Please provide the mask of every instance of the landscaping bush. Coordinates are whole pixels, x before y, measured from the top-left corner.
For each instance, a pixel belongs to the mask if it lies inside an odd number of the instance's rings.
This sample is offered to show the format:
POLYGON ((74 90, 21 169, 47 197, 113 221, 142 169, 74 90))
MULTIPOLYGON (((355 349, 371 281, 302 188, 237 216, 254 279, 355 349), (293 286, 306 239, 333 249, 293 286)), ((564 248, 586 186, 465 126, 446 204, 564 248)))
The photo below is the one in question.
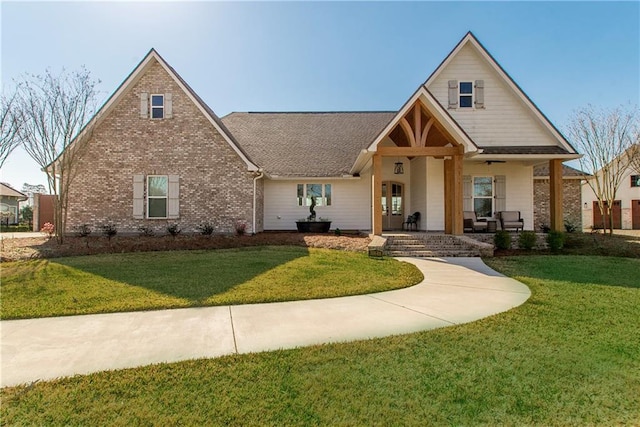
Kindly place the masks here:
POLYGON ((494 243, 497 249, 510 249, 511 247, 511 236, 508 232, 504 230, 500 230, 495 233, 494 238, 494 243))
POLYGON ((212 235, 214 231, 214 226, 209 222, 204 222, 197 227, 198 231, 203 235, 212 235))
POLYGON ((567 233, 573 233, 578 230, 578 226, 573 223, 569 221, 565 221, 564 224, 565 229, 567 233))
POLYGON ((181 233, 181 229, 179 225, 175 223, 167 226, 167 231, 170 235, 175 237, 181 233))
POLYGON ((151 227, 147 226, 141 226, 137 228, 139 229, 140 235, 145 236, 152 236, 154 235, 154 231, 151 227))
POLYGON ((87 224, 83 224, 76 227, 76 234, 80 237, 85 237, 89 236, 92 232, 91 227, 87 224))
POLYGON ((564 245, 565 239, 565 233, 558 231, 550 231, 547 235, 546 240, 549 247, 553 252, 558 251, 562 249, 564 245))
POLYGON ((105 224, 100 227, 102 231, 102 234, 110 240, 111 240, 111 238, 117 234, 117 229, 115 225, 111 224, 105 224))
POLYGON ((2 224, 4 225, 0 225, 0 232, 27 232, 32 231, 31 227, 30 226, 26 224, 22 225, 6 225, 2 224))
POLYGON ((245 234, 247 225, 245 222, 241 221, 237 221, 235 225, 235 227, 236 235, 241 236, 245 234))
POLYGON ((518 235, 518 247, 528 251, 532 250, 535 246, 537 241, 537 237, 534 231, 524 231, 518 235))
POLYGON ((40 232, 47 235, 49 239, 54 235, 55 231, 55 227, 52 223, 48 222, 46 222, 42 227, 40 232))

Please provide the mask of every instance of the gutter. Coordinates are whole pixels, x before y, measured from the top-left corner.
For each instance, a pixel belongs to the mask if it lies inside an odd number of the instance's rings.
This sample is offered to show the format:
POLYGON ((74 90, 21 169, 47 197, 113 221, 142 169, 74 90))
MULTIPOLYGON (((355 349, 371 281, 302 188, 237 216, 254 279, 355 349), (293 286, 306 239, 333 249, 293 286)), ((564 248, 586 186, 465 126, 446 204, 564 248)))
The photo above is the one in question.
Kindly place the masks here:
POLYGON ((252 234, 256 235, 256 209, 257 189, 257 180, 258 180, 264 177, 264 173, 263 173, 262 169, 258 169, 257 174, 254 176, 253 181, 253 202, 252 225, 252 234))

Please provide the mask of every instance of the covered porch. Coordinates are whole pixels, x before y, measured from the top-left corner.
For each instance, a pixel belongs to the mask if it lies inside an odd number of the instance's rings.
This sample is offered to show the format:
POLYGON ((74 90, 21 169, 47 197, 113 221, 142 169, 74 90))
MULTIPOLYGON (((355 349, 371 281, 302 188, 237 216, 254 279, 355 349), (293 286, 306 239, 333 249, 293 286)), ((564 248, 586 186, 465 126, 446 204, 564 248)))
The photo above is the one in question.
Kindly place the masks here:
POLYGON ((464 211, 487 211, 486 218, 490 220, 497 212, 509 210, 521 211, 526 218, 528 229, 533 229, 533 186, 532 165, 548 161, 550 172, 550 191, 551 229, 563 230, 562 201, 562 158, 554 158, 554 152, 541 153, 537 155, 517 154, 484 153, 484 149, 477 146, 427 90, 423 86, 405 105, 364 153, 370 156, 372 175, 372 231, 376 236, 388 231, 401 230, 409 215, 421 214, 416 229, 427 231, 442 231, 448 235, 464 235, 464 211), (483 183, 490 190, 484 195, 485 201, 477 194, 483 183), (510 187, 507 192, 507 179, 510 187))

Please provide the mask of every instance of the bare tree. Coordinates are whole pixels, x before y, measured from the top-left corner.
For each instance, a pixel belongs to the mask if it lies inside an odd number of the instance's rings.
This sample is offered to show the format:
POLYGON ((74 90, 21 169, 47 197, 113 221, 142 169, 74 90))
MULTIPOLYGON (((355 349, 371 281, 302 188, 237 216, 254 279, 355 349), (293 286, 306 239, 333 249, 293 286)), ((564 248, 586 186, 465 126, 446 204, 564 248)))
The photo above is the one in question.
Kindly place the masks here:
POLYGON ((88 135, 83 127, 94 113, 96 104, 96 86, 100 81, 94 80, 84 67, 78 71, 69 73, 64 70, 58 75, 53 74, 48 69, 43 76, 27 75, 18 83, 18 110, 22 124, 19 131, 19 137, 22 147, 43 169, 47 175, 50 194, 54 194, 54 219, 55 231, 58 241, 62 242, 66 226, 66 216, 68 201, 68 189, 75 176, 78 160, 83 156, 88 135))
POLYGON ((632 171, 636 174, 640 175, 640 141, 636 141, 638 142, 629 150, 630 162, 630 167, 632 171))
POLYGON ((624 176, 630 166, 634 144, 638 143, 640 126, 639 124, 640 114, 637 107, 628 107, 622 106, 609 110, 600 109, 590 106, 576 111, 570 121, 568 132, 576 147, 584 155, 580 160, 582 169, 593 174, 591 178, 584 177, 596 196, 603 221, 603 229, 608 229, 610 234, 613 234, 613 225, 612 208, 624 176), (605 225, 605 218, 609 220, 605 225))
POLYGON ((11 153, 19 144, 18 132, 21 126, 19 118, 15 111, 16 101, 16 92, 8 96, 4 95, 0 96, 0 169, 8 157, 11 153))

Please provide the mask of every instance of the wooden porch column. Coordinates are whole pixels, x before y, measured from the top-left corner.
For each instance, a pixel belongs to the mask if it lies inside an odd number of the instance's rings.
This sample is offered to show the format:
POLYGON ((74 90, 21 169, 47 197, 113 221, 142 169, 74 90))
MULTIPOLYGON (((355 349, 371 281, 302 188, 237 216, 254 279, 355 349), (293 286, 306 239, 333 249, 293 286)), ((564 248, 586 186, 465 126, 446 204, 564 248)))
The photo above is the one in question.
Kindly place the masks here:
POLYGON ((452 162, 452 204, 451 202, 452 227, 451 234, 456 235, 463 235, 463 155, 454 155, 452 162))
POLYGON ((373 157, 373 199, 372 203, 373 215, 373 234, 378 235, 382 235, 382 156, 376 153, 373 157))
POLYGON ((452 198, 453 182, 453 160, 449 159, 444 159, 444 212, 445 234, 452 234, 453 229, 452 212, 453 207, 452 204, 453 196, 452 198))
POLYGON ((445 201, 444 205, 445 225, 445 234, 463 235, 463 186, 462 163, 462 155, 454 155, 449 159, 445 159, 444 164, 444 193, 445 201))
POLYGON ((563 161, 558 159, 549 160, 550 182, 550 229, 557 231, 564 231, 563 214, 563 182, 562 165, 563 161))

